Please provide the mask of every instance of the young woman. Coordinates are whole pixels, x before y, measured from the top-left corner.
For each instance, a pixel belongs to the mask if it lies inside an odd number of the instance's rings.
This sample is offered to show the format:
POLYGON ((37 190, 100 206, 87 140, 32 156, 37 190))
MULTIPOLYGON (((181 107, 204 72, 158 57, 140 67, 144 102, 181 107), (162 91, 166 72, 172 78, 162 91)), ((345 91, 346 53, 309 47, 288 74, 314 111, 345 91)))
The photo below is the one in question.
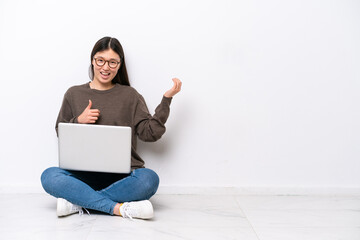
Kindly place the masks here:
MULTIPOLYGON (((173 96, 181 90, 181 80, 173 78, 173 87, 165 93, 153 116, 149 112, 143 98, 134 88, 130 87, 125 62, 125 56, 121 45, 116 38, 104 37, 95 44, 91 54, 90 77, 92 81, 82 85, 72 87, 65 93, 62 105, 56 123, 56 130, 60 122, 87 124, 93 124, 127 126, 132 127, 132 157, 131 162, 132 170, 130 174, 114 174, 64 170, 57 167, 48 168, 42 174, 41 179, 42 185, 46 192, 57 198, 57 216, 65 216, 78 212, 82 213, 82 208, 91 209, 125 217, 147 219, 153 217, 153 208, 149 200, 156 193, 159 183, 159 177, 155 172, 144 167, 144 162, 136 151, 137 137, 144 141, 156 141, 165 133, 165 123, 169 115, 169 107, 173 96)), ((94 139, 94 146, 96 146, 96 139, 94 139)))

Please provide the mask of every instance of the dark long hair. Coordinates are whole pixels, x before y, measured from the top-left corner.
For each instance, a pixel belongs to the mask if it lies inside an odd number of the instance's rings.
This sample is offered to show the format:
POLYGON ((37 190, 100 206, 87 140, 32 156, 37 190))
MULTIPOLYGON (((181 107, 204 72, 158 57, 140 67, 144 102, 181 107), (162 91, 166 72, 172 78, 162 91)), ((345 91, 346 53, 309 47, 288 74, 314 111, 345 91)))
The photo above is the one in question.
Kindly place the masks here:
POLYGON ((94 55, 98 52, 106 50, 111 49, 119 55, 121 64, 119 69, 115 77, 113 78, 112 83, 118 83, 122 85, 125 85, 130 86, 125 62, 125 58, 124 54, 123 49, 119 41, 115 38, 108 37, 104 37, 99 40, 95 44, 91 53, 91 64, 89 68, 89 76, 92 81, 94 76, 94 71, 92 62, 94 55))

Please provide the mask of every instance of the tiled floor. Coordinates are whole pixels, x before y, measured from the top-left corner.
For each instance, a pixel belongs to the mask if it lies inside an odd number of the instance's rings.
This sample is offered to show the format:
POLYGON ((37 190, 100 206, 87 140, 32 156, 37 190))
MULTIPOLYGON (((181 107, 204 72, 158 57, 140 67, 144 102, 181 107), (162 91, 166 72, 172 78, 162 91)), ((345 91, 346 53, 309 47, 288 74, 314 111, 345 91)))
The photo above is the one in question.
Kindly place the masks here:
POLYGON ((151 199, 155 210, 155 218, 149 221, 139 220, 132 221, 118 217, 97 213, 89 215, 73 215, 58 219, 55 212, 56 204, 56 199, 46 194, 0 194, 0 239, 125 239, 164 239, 168 240, 183 239, 203 239, 210 240, 214 239, 269 240, 360 240, 360 196, 339 196, 335 197, 315 196, 239 196, 231 195, 227 196, 211 195, 157 195, 151 199))

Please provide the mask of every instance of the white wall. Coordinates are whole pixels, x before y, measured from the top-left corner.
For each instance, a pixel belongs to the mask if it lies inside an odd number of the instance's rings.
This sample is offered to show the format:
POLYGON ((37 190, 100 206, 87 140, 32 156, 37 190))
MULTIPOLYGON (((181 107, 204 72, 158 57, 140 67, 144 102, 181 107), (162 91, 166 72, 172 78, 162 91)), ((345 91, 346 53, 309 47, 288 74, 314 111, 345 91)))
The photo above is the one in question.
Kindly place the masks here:
POLYGON ((118 38, 124 47, 131 84, 144 96, 152 113, 160 101, 163 93, 172 85, 171 78, 177 75, 183 82, 183 91, 173 99, 167 132, 158 143, 140 143, 139 150, 149 167, 155 169, 161 177, 161 186, 260 188, 353 188, 360 192, 360 107, 360 2, 354 0, 278 1, 193 1, 189 0, 181 1, 49 1, 1 0, 0 5, 0 68, 1 72, 0 177, 1 191, 13 185, 34 187, 40 189, 40 176, 43 169, 57 164, 57 142, 54 126, 64 93, 71 86, 87 82, 90 51, 96 41, 105 35, 118 38))

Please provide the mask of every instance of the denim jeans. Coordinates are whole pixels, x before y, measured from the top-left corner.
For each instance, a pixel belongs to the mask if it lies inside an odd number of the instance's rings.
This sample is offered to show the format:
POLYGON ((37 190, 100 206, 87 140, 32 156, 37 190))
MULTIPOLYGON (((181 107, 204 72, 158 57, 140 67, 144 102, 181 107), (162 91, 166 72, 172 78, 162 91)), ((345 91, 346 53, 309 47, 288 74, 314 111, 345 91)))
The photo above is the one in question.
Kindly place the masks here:
POLYGON ((113 211, 116 204, 125 202, 145 200, 149 199, 156 193, 159 183, 159 177, 153 170, 145 168, 134 169, 130 174, 118 174, 75 171, 66 170, 56 167, 52 167, 45 170, 41 176, 41 182, 45 191, 56 198, 63 198, 74 204, 78 205, 82 207, 108 213, 113 215, 113 211))

